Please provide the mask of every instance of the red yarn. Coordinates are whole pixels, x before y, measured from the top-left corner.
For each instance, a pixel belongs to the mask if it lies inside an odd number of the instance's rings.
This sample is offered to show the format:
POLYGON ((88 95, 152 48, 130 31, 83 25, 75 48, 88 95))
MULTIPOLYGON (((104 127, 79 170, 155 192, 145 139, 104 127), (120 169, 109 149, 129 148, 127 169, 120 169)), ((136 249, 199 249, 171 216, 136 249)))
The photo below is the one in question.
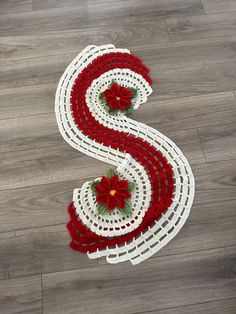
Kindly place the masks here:
POLYGON ((110 88, 106 89, 103 93, 105 97, 106 101, 110 108, 114 110, 117 109, 124 110, 131 105, 132 101, 131 99, 133 92, 133 91, 126 88, 115 83, 113 83, 110 88))
POLYGON ((115 175, 110 178, 103 176, 101 180, 95 187, 96 193, 97 191, 96 201, 99 203, 106 205, 107 209, 111 211, 116 207, 122 208, 122 210, 125 206, 125 200, 131 198, 131 195, 128 190, 128 180, 120 180, 118 175, 115 175))
POLYGON ((84 252, 90 252, 123 243, 131 240, 138 235, 148 227, 153 225, 154 221, 159 218, 161 214, 165 212, 172 202, 173 186, 173 174, 171 165, 169 165, 165 157, 147 142, 140 138, 137 138, 130 134, 113 130, 100 124, 92 115, 87 105, 85 97, 87 89, 91 85, 92 81, 96 79, 103 73, 115 68, 127 68, 143 76, 145 80, 151 84, 151 80, 148 75, 149 69, 143 65, 140 59, 127 53, 109 53, 97 58, 83 70, 76 80, 71 93, 71 98, 72 110, 75 121, 79 129, 86 135, 97 142, 129 154, 141 164, 143 165, 149 177, 152 187, 152 192, 150 206, 144 217, 142 222, 138 228, 127 234, 111 238, 100 236, 94 233, 83 224, 75 210, 73 204, 70 204, 68 208, 71 219, 67 226, 72 238, 71 247, 76 250, 84 252))

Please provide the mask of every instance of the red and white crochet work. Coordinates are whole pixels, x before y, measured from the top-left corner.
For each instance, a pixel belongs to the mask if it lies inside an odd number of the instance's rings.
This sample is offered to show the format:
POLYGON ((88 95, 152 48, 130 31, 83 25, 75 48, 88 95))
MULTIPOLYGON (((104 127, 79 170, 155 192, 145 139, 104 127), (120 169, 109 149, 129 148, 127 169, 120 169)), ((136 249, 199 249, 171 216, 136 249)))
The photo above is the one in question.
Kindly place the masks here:
POLYGON ((104 215, 98 215, 96 208, 96 197, 92 194, 91 182, 87 182, 80 188, 74 190, 73 201, 68 207, 71 219, 67 226, 72 238, 70 245, 73 249, 87 253, 90 259, 105 256, 108 263, 116 263, 129 260, 133 264, 138 264, 154 254, 170 241, 179 231, 187 219, 194 198, 194 179, 188 162, 178 147, 168 138, 153 128, 129 118, 121 112, 114 115, 108 114, 101 102, 99 95, 107 89, 113 81, 124 87, 137 89, 137 97, 133 100, 134 110, 138 109, 140 105, 146 102, 148 97, 152 92, 149 70, 140 59, 134 56, 126 49, 118 49, 111 45, 103 46, 89 46, 80 53, 67 68, 60 80, 56 94, 56 116, 60 132, 66 141, 73 147, 89 156, 93 157, 117 167, 119 177, 135 183, 135 189, 131 196, 132 216, 128 218, 121 216, 118 209, 104 215))

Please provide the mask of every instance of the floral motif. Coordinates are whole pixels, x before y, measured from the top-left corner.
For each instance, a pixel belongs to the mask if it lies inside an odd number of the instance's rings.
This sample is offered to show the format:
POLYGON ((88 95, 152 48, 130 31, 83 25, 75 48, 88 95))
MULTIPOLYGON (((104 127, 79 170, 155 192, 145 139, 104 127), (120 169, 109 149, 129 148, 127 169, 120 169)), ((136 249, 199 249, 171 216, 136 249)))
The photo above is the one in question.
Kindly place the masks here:
POLYGON ((118 85, 117 83, 113 81, 111 85, 100 95, 100 99, 102 103, 106 105, 106 108, 109 113, 113 113, 113 114, 119 111, 127 113, 131 113, 133 110, 133 105, 132 101, 137 95, 137 90, 133 88, 127 88, 123 86, 118 85))
POLYGON ((107 177, 103 176, 101 180, 93 182, 91 186, 92 190, 96 197, 97 205, 97 209, 99 214, 104 214, 110 212, 115 208, 119 209, 120 212, 126 216, 131 216, 132 210, 130 201, 131 195, 132 190, 133 191, 134 187, 134 183, 130 182, 127 180, 121 180, 118 175, 114 169, 110 169, 107 174, 107 177))

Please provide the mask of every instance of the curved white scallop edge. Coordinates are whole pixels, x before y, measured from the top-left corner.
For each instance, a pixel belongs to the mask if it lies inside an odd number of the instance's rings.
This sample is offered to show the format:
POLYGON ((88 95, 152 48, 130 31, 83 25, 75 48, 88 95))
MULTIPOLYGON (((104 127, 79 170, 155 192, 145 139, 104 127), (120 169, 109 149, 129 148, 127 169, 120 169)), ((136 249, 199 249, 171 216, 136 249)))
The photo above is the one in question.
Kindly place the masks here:
MULTIPOLYGON (((175 190, 173 202, 164 215, 150 227, 131 242, 111 248, 107 248, 104 250, 98 250, 92 253, 88 253, 89 258, 94 258, 106 256, 107 262, 114 263, 130 260, 132 264, 137 264, 154 254, 170 241, 179 231, 185 222, 189 214, 192 204, 194 196, 194 178, 188 162, 181 151, 171 140, 156 130, 141 123, 132 120, 123 115, 119 115, 114 118, 106 114, 101 105, 93 106, 97 99, 96 93, 101 85, 101 78, 93 82, 93 88, 87 93, 88 99, 88 104, 93 115, 99 122, 113 129, 129 133, 142 138, 161 151, 173 168, 175 183, 175 190)), ((56 95, 56 112, 58 125, 63 136, 69 144, 88 155, 110 163, 117 166, 125 159, 125 154, 105 146, 92 141, 81 132, 75 124, 70 109, 70 95, 73 84, 76 78, 83 68, 91 62, 90 58, 95 59, 97 56, 107 52, 117 50, 113 45, 99 46, 89 46, 72 61, 63 75, 59 83, 56 95)), ((129 52, 121 49, 120 51, 129 52)))

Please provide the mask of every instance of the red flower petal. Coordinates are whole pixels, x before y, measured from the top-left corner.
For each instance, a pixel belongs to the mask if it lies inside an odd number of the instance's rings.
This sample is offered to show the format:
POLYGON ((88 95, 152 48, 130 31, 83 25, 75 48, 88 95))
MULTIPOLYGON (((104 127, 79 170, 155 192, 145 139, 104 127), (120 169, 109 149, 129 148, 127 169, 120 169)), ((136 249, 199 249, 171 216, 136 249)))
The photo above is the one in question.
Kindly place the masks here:
POLYGON ((120 86, 118 84, 114 83, 112 83, 111 88, 112 91, 116 93, 114 94, 118 94, 120 90, 120 86))
POLYGON ((125 89, 124 93, 123 94, 124 98, 125 97, 131 98, 133 93, 133 91, 128 89, 125 89))
POLYGON ((118 191, 117 194, 118 196, 124 198, 124 199, 128 199, 131 198, 131 194, 127 191, 123 190, 125 191, 118 191))
POLYGON ((95 188, 96 192, 101 193, 107 192, 107 190, 104 185, 103 185, 100 183, 96 185, 95 188))
POLYGON ((124 208, 125 206, 124 199, 120 197, 119 196, 119 195, 116 196, 115 194, 115 200, 117 205, 116 206, 120 208, 124 208))
POLYGON ((108 178, 104 176, 103 175, 100 183, 100 184, 104 186, 108 191, 111 189, 110 182, 109 178, 108 178))
POLYGON ((117 185, 117 190, 127 190, 128 188, 128 181, 126 180, 120 180, 117 185))
POLYGON ((121 102, 127 104, 127 105, 131 104, 131 99, 130 98, 122 97, 121 100, 121 102))
POLYGON ((127 109, 128 106, 132 104, 132 100, 131 99, 133 92, 132 90, 126 88, 115 83, 111 83, 113 84, 108 89, 104 91, 104 94, 107 104, 114 110, 118 109, 123 110, 127 109))
POLYGON ((105 194, 103 195, 99 195, 96 197, 96 201, 99 203, 106 204, 107 200, 107 195, 105 194))
POLYGON ((108 196, 106 204, 107 208, 110 210, 114 209, 117 205, 114 197, 112 196, 108 196))
POLYGON ((116 175, 110 178, 110 185, 111 189, 116 189, 118 182, 119 184, 119 179, 118 175, 116 175))

